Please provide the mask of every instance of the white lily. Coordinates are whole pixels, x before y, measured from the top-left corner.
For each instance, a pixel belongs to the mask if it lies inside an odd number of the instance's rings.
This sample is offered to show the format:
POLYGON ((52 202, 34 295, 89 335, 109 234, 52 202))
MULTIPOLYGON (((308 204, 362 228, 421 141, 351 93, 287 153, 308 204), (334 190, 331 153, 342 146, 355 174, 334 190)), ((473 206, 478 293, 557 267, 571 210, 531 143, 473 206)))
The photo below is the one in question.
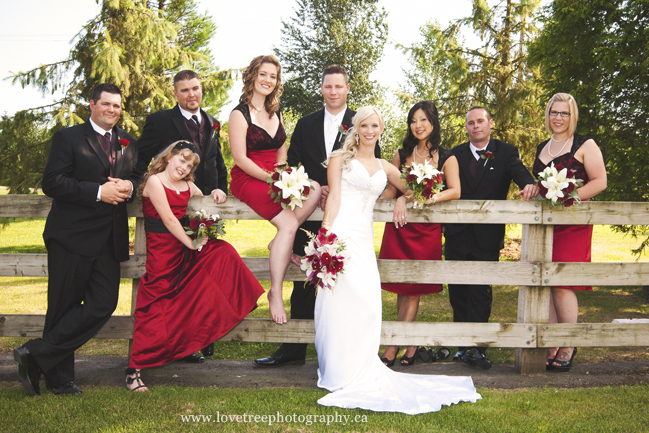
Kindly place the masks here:
POLYGON ((570 183, 567 178, 567 169, 565 168, 558 172, 552 163, 551 167, 545 169, 543 173, 545 175, 545 179, 540 182, 548 191, 546 198, 551 200, 555 204, 558 199, 564 197, 564 194, 562 190, 568 187, 570 183))

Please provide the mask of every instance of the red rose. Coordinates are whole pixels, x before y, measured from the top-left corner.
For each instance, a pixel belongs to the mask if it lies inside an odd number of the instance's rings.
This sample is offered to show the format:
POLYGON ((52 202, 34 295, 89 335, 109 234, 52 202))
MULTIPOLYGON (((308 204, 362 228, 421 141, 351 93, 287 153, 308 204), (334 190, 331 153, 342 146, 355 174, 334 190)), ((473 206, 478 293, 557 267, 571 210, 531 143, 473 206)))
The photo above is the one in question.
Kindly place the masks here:
POLYGON ((341 125, 344 131, 348 131, 349 127, 349 126, 343 124, 341 125))
POLYGON ((414 175, 409 174, 409 175, 406 176, 406 181, 409 182, 413 182, 418 178, 414 175))
POLYGON ((189 224, 190 228, 190 229, 194 231, 198 229, 199 225, 199 223, 198 219, 192 219, 189 224))
POLYGON ((272 180, 277 181, 280 179, 280 173, 278 172, 273 172, 271 176, 272 180))
POLYGON ((575 200, 573 198, 569 198, 563 202, 563 204, 565 207, 569 207, 573 205, 575 200))
POLYGON ((555 167, 556 170, 559 171, 564 170, 562 169, 566 168, 565 166, 560 163, 558 164, 556 164, 555 167))
POLYGON ((219 133, 221 129, 221 127, 218 121, 217 120, 214 124, 213 128, 216 133, 219 133))
POLYGON ((303 190, 303 194, 304 196, 308 196, 310 192, 310 187, 308 186, 304 186, 303 190))
POLYGON ((494 157, 493 153, 489 151, 486 151, 485 153, 485 157, 488 159, 493 159, 494 157))
POLYGON ((121 138, 120 140, 119 138, 119 143, 123 149, 128 147, 130 144, 129 140, 125 139, 126 138, 121 138))
POLYGON ((575 184, 573 182, 569 182, 568 188, 567 186, 564 192, 568 195, 570 193, 575 190, 575 184))
POLYGON ((277 193, 281 192, 281 188, 280 188, 274 184, 271 184, 271 190, 276 193, 277 193))
POLYGON ((540 197, 546 198, 548 191, 549 190, 545 187, 544 187, 540 182, 538 186, 539 188, 539 194, 542 196, 540 197))
POLYGON ((205 227, 210 228, 213 223, 214 222, 210 219, 209 219, 204 222, 205 226, 205 227))
POLYGON ((441 174, 437 174, 436 177, 436 179, 438 183, 442 183, 443 180, 442 179, 441 174))
POLYGON ((291 172, 292 174, 292 169, 293 168, 289 167, 285 169, 286 173, 290 174, 291 172))
POLYGON ((325 252, 325 253, 322 254, 321 259, 321 263, 325 266, 326 266, 331 262, 332 258, 330 254, 325 252))

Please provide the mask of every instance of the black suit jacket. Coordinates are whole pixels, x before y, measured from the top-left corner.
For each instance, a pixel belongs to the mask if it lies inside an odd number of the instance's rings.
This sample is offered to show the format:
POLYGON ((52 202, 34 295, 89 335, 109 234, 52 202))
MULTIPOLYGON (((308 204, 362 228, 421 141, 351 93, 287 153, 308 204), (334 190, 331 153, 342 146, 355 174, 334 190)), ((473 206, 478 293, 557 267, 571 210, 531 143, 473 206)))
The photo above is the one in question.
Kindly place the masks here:
MULTIPOLYGON (((470 174, 469 167, 470 161, 474 158, 468 142, 461 144, 450 151, 457 158, 460 172, 461 188, 461 199, 468 200, 505 200, 512 180, 522 189, 525 185, 534 183, 533 177, 525 167, 520 158, 518 149, 512 145, 495 139, 491 139, 486 149, 495 155, 491 160, 479 160, 477 179, 473 180, 470 174)), ((445 236, 449 241, 464 230, 474 230, 480 249, 485 250, 500 250, 503 246, 505 230, 505 225, 493 224, 446 224, 445 236)), ((476 246, 466 245, 466 248, 473 248, 476 246)))
MULTIPOLYGON (((128 261, 128 226, 126 202, 115 205, 108 204, 97 200, 99 186, 108 181, 110 167, 108 158, 104 152, 89 121, 83 124, 57 131, 53 137, 42 183, 43 192, 54 200, 47 219, 43 235, 46 245, 52 240, 58 241, 69 251, 86 257, 96 257, 109 240, 112 234, 115 258, 119 261, 128 261)), ((117 134, 115 168, 114 177, 131 181, 133 185, 133 198, 139 183, 131 176, 137 161, 137 147, 133 138, 120 128, 114 127, 112 133, 117 134), (119 139, 129 140, 129 145, 122 151, 119 139)))
MULTIPOLYGON (((299 162, 304 166, 309 178, 316 181, 321 185, 327 185, 327 168, 321 164, 327 159, 324 132, 324 128, 325 108, 299 119, 292 136, 290 145, 288 150, 287 161, 290 166, 296 166, 299 162)), ((341 124, 351 127, 352 123, 352 119, 356 112, 347 107, 341 124)), ((342 134, 338 133, 334 145, 333 150, 339 149, 344 141, 342 134)), ((375 149, 375 156, 380 159, 380 147, 378 142, 375 149)))
MULTIPOLYGON (((177 104, 173 109, 158 111, 148 116, 142 133, 137 143, 139 155, 134 176, 138 179, 142 178, 153 158, 173 142, 181 140, 193 141, 177 104)), ((210 194, 214 189, 219 188, 227 194, 228 190, 227 179, 227 171, 223 158, 219 141, 220 133, 220 125, 218 121, 201 109, 204 129, 210 138, 203 151, 200 164, 195 172, 195 183, 204 194, 210 194), (213 128, 218 125, 217 130, 213 128)))

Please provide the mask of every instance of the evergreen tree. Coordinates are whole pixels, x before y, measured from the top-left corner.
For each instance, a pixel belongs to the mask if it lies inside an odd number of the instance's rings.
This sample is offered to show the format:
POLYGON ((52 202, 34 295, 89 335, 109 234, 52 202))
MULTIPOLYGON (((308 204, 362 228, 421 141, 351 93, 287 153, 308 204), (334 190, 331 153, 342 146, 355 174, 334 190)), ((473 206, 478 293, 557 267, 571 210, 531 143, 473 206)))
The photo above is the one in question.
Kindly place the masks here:
POLYGON ((431 99, 437 104, 443 129, 443 142, 448 148, 467 140, 464 126, 466 112, 474 105, 484 106, 491 112, 494 122, 492 136, 518 146, 527 165, 531 165, 536 145, 542 141, 544 134, 544 122, 540 87, 534 82, 539 73, 527 65, 527 45, 537 32, 533 19, 539 0, 503 0, 491 7, 483 0, 473 0, 473 16, 454 21, 445 30, 435 23, 429 23, 421 29, 422 40, 410 47, 401 47, 410 57, 411 70, 406 71, 407 81, 403 88, 402 101, 409 106, 421 99, 431 99), (474 48, 465 47, 461 38, 462 28, 469 28, 480 38, 481 46, 474 48))
MULTIPOLYGON (((608 188, 596 198, 608 200, 631 201, 647 201, 649 197, 649 148, 646 138, 649 134, 649 62, 646 57, 649 44, 649 2, 641 0, 595 0, 588 2, 577 2, 573 0, 555 0, 543 13, 544 30, 530 47, 530 61, 540 67, 546 98, 559 91, 573 94, 579 106, 578 132, 593 137, 602 150, 608 173, 608 188)), ((621 227, 623 231, 635 233, 637 228, 621 227)), ((636 253, 649 245, 647 237, 636 253)), ((646 230, 647 226, 638 228, 646 230)))
POLYGON ((181 69, 193 69, 202 76, 204 97, 203 107, 216 112, 226 103, 228 90, 232 87, 232 71, 222 71, 213 65, 213 59, 207 45, 217 29, 210 16, 199 14, 194 0, 104 0, 99 14, 85 25, 75 38, 75 44, 67 59, 13 75, 13 82, 24 86, 35 86, 44 93, 62 90, 64 94, 61 99, 50 105, 19 112, 13 117, 4 116, 0 124, 0 184, 10 186, 10 193, 25 193, 38 186, 47 156, 51 136, 58 129, 83 122, 90 116, 88 106, 91 89, 98 83, 110 82, 120 87, 123 92, 123 110, 119 125, 135 135, 143 125, 146 115, 153 111, 172 107, 175 103, 172 91, 172 76, 181 69))
POLYGON ((382 55, 387 36, 386 12, 377 6, 378 0, 298 0, 296 15, 288 21, 283 22, 283 36, 280 48, 275 49, 275 53, 280 60, 286 75, 282 104, 300 116, 319 110, 324 106, 320 90, 321 71, 330 64, 340 64, 347 69, 351 86, 348 102, 350 106, 357 107, 375 102, 381 92, 378 84, 370 79, 370 75, 375 69, 382 55))

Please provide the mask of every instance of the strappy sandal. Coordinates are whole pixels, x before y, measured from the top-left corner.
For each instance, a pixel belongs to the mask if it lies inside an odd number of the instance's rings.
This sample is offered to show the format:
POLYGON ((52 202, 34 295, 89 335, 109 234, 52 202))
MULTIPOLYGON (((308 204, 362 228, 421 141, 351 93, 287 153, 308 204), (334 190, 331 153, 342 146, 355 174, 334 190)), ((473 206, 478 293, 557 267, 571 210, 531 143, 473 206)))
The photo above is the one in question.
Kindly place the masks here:
POLYGON ((139 389, 146 388, 141 379, 140 372, 134 368, 127 368, 125 372, 126 372, 126 385, 129 390, 134 392, 139 389), (138 386, 133 388, 129 387, 136 381, 138 386), (128 377, 132 375, 135 377, 128 377))
MULTIPOLYGON (((415 364, 415 358, 417 357, 419 348, 418 348, 414 355, 408 358, 404 352, 404 356, 400 358, 400 364, 403 366, 411 366, 415 364)), ((407 349, 406 352, 407 354, 407 349)))
POLYGON ((550 358, 551 357, 546 357, 546 371, 550 371, 555 369, 555 366, 551 364, 555 361, 557 355, 558 355, 560 348, 557 348, 557 350, 555 353, 554 357, 550 358))
POLYGON ((394 366, 396 359, 396 354, 395 357, 392 359, 391 360, 386 357, 384 357, 380 358, 381 362, 383 362, 387 367, 391 367, 394 366))
POLYGON ((577 348, 575 347, 569 360, 567 361, 560 361, 555 359, 552 363, 558 364, 553 366, 556 371, 564 372, 568 372, 571 368, 573 363, 573 360, 577 352, 577 348))

